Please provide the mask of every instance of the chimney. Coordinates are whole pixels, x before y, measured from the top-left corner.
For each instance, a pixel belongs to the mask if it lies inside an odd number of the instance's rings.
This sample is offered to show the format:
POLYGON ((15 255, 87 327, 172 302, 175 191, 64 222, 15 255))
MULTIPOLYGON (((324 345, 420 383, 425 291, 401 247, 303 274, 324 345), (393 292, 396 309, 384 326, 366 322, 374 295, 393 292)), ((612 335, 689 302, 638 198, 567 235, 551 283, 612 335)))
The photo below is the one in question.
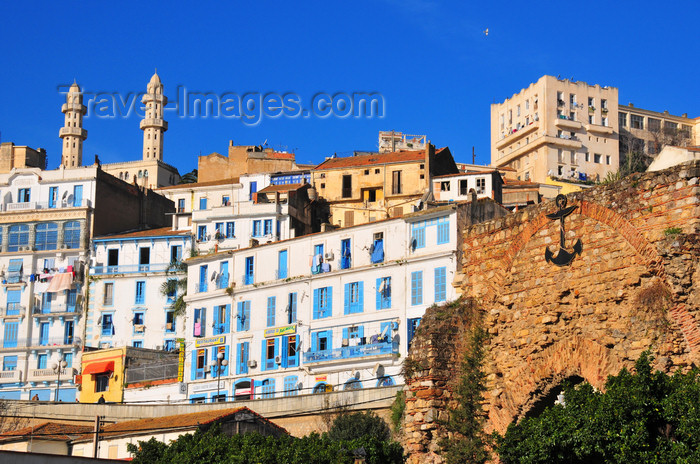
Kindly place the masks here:
POLYGON ((434 158, 435 152, 435 148, 428 139, 425 149, 425 161, 424 165, 425 181, 425 187, 427 187, 428 191, 432 191, 431 188, 431 183, 432 179, 431 172, 431 162, 434 158))

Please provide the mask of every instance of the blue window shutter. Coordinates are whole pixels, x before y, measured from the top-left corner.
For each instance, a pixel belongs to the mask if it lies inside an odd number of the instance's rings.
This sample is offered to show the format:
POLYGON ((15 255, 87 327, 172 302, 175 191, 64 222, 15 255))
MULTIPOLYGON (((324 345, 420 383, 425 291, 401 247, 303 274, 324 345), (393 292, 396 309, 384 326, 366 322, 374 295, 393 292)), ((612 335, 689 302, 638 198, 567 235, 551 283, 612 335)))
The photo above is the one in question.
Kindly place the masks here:
POLYGON ((280 338, 282 339, 281 353, 282 363, 282 367, 285 368, 288 366, 288 348, 289 338, 288 336, 284 336, 280 338))
POLYGON ((201 308, 201 336, 204 337, 206 336, 206 308, 201 308))
POLYGON ((212 378, 216 378, 217 374, 216 363, 218 352, 218 347, 214 345, 211 349, 211 365, 209 369, 211 374, 212 378))
POLYGON ((325 317, 331 317, 332 315, 332 292, 333 288, 329 286, 328 288, 327 286, 327 291, 326 306, 325 317))
POLYGON ((331 330, 327 330, 326 332, 327 342, 327 349, 328 351, 332 350, 332 332, 331 330))
MULTIPOLYGON (((280 356, 280 341, 281 337, 276 337, 274 340, 274 348, 275 358, 278 356, 280 356)), ((274 365, 273 369, 277 369, 278 368, 277 363, 274 363, 274 365)))
POLYGON ((242 372, 240 373, 247 374, 248 372, 249 350, 249 342, 243 342, 242 345, 242 349, 243 353, 242 354, 243 358, 242 363, 242 372))
POLYGON ((264 340, 261 340, 261 361, 260 363, 261 371, 263 371, 267 370, 266 366, 267 362, 267 352, 266 354, 267 343, 266 339, 262 339, 264 340))
POLYGON ((193 352, 192 350, 191 370, 191 380, 196 380, 197 357, 197 353, 195 349, 193 352))
POLYGON ((244 329, 249 331, 250 327, 250 323, 251 313, 250 309, 251 305, 251 301, 247 300, 249 301, 245 301, 244 309, 245 311, 245 320, 244 329))
POLYGON ((218 327, 221 321, 219 319, 219 315, 220 311, 218 306, 215 306, 214 309, 213 319, 214 325, 214 334, 219 334, 218 327))
POLYGON ((236 374, 240 374, 243 373, 242 370, 242 352, 241 354, 242 348, 242 344, 238 343, 236 347, 236 374))
POLYGON ((314 301, 313 304, 313 319, 318 319, 320 316, 319 311, 320 311, 319 307, 319 303, 320 289, 314 289, 313 294, 314 301))
POLYGON ((365 326, 361 325, 359 326, 358 327, 358 333, 360 338, 364 337, 364 327, 365 326))
POLYGON ((227 365, 223 367, 222 372, 222 376, 227 376, 228 374, 228 369, 230 364, 229 355, 229 347, 225 345, 224 350, 224 360, 225 358, 228 362, 229 361, 227 365))
POLYGON ((383 278, 377 278, 376 281, 376 308, 377 310, 382 309, 382 294, 380 291, 381 285, 383 278))
POLYGON ((348 339, 349 337, 349 329, 347 328, 343 328, 342 337, 344 339, 348 339))
POLYGON ((346 283, 344 287, 345 288, 344 309, 344 314, 347 314, 346 315, 350 313, 350 284, 346 283))
POLYGON ((356 313, 357 312, 363 312, 364 310, 364 290, 363 286, 364 282, 362 282, 362 281, 358 283, 358 304, 356 313))
POLYGON ((311 350, 314 351, 318 351, 318 334, 317 332, 313 332, 311 336, 311 350))
POLYGON ((227 303, 225 311, 225 318, 224 333, 228 333, 231 331, 230 327, 230 323, 231 315, 230 317, 231 311, 231 305, 227 303))

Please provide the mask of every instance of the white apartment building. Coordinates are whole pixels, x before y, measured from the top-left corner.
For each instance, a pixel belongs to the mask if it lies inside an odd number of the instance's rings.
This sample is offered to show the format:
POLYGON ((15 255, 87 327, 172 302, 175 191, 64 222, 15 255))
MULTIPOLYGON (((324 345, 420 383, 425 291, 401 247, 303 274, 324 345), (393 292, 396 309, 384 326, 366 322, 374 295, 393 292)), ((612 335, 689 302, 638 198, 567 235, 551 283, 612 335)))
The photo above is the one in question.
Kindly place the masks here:
POLYGON ((458 261, 458 206, 450 205, 400 217, 253 247, 195 257, 188 260, 187 316, 185 322, 185 378, 188 383, 188 397, 190 402, 203 402, 286 396, 337 389, 370 388, 403 383, 400 370, 415 330, 428 306, 458 298, 452 285, 458 261), (222 275, 230 275, 230 287, 211 285, 222 275), (220 352, 227 365, 217 364, 220 352))
POLYGON ((80 315, 82 308, 80 297, 84 274, 89 228, 94 219, 92 212, 96 188, 94 168, 61 169, 54 171, 42 171, 37 168, 27 168, 0 175, 0 230, 1 234, 0 267, 3 288, 0 294, 0 321, 2 325, 0 352, 2 367, 0 374, 0 399, 28 399, 75 401, 76 395, 73 375, 79 364, 81 337, 80 315), (65 367, 60 367, 60 361, 65 361, 65 367))
POLYGON ((503 179, 497 170, 489 171, 477 171, 439 176, 433 177, 433 193, 435 200, 439 202, 464 201, 470 201, 472 198, 471 192, 473 191, 477 198, 489 198, 500 204, 503 203, 502 194, 503 179))
POLYGON ((195 237, 197 249, 202 252, 237 249, 248 247, 252 238, 262 243, 289 239, 305 229, 303 225, 308 215, 307 211, 297 211, 289 191, 295 191, 301 188, 303 184, 285 184, 283 196, 268 195, 266 189, 271 188, 271 174, 250 174, 235 179, 202 183, 184 184, 162 188, 159 192, 174 202, 176 209, 173 219, 173 230, 190 231, 195 237))
POLYGON ((178 295, 174 293, 163 295, 160 288, 166 280, 185 278, 184 273, 166 272, 171 264, 189 257, 192 250, 192 238, 188 231, 173 231, 170 227, 96 237, 93 241, 93 257, 90 269, 89 304, 86 316, 85 345, 94 348, 112 348, 125 346, 172 351, 178 349, 176 340, 184 336, 183 318, 177 318, 172 307, 178 295))

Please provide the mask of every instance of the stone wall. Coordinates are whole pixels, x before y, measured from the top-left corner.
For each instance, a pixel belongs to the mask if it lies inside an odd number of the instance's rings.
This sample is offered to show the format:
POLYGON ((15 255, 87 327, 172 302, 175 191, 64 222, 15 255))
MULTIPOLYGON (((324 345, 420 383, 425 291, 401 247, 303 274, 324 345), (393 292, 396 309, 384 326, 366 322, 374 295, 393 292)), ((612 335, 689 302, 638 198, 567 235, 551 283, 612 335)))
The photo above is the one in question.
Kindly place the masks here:
MULTIPOLYGON (((552 201, 501 218, 467 228, 463 236, 463 294, 477 299, 490 337, 484 370, 487 375, 485 406, 488 416, 487 429, 504 432, 508 425, 527 414, 568 377, 579 377, 602 389, 608 376, 632 365, 642 351, 650 348, 656 359, 656 367, 666 372, 700 363, 700 185, 700 161, 656 173, 637 174, 611 184, 568 195, 568 205, 577 207, 565 220, 566 246, 570 248, 580 238, 584 250, 568 266, 558 267, 544 260, 546 247, 556 254, 560 243, 559 222, 546 217, 558 209, 552 201)), ((442 432, 433 419, 443 413, 462 352, 459 332, 453 336, 452 352, 440 355, 450 361, 441 366, 431 355, 431 313, 438 309, 430 309, 416 335, 406 363, 428 367, 407 380, 407 397, 405 446, 412 452, 410 462, 442 462, 434 452, 437 438, 442 432)))

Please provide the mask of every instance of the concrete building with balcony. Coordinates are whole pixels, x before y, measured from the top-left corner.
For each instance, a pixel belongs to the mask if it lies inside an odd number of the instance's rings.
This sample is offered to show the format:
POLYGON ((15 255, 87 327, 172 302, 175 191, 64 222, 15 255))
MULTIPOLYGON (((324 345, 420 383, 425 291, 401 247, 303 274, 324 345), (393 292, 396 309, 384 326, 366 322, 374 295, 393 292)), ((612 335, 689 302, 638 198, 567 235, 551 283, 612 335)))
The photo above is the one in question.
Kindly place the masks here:
POLYGON ((83 291, 91 237, 125 228, 135 228, 151 222, 160 225, 166 220, 165 213, 172 210, 172 204, 162 197, 114 178, 94 166, 43 171, 37 168, 14 169, 9 173, 0 175, 0 268, 3 290, 0 294, 0 321, 1 325, 0 356, 2 364, 0 375, 0 398, 53 400, 74 401, 76 392, 72 376, 79 365, 79 354, 83 344, 83 326, 81 317, 84 307, 83 291), (57 368, 61 361, 66 361, 66 368, 57 368))
POLYGON ((460 173, 448 147, 437 149, 428 142, 422 150, 402 150, 391 152, 364 154, 348 157, 330 157, 312 170, 312 182, 319 196, 328 203, 330 216, 329 222, 335 226, 346 227, 396 217, 413 212, 420 208, 421 204, 431 199, 432 180, 435 176, 460 173))
POLYGON ((609 172, 617 172, 619 164, 618 120, 616 116, 618 111, 618 88, 604 87, 545 75, 536 82, 501 103, 491 105, 491 167, 509 167, 516 170, 518 180, 545 183, 552 178, 560 178, 578 180, 603 180, 609 172))
POLYGON ((307 178, 303 173, 289 173, 285 175, 261 174, 251 174, 232 179, 179 185, 162 188, 159 192, 174 202, 177 208, 173 216, 173 230, 188 231, 195 237, 197 251, 206 252, 249 247, 251 239, 264 243, 288 239, 311 232, 311 219, 307 178))
POLYGON ((102 349, 126 346, 159 350, 173 351, 178 348, 176 340, 183 337, 184 331, 182 318, 178 318, 173 306, 178 297, 177 289, 166 295, 161 294, 161 288, 167 280, 177 280, 185 277, 184 273, 179 273, 176 266, 171 265, 189 257, 193 247, 191 234, 187 231, 175 231, 167 227, 100 236, 93 239, 93 255, 90 268, 91 281, 88 287, 88 310, 85 314, 85 346, 102 349))
POLYGON ((461 256, 457 245, 461 227, 470 224, 472 217, 495 217, 506 213, 491 200, 481 200, 475 204, 449 205, 385 220, 253 247, 198 256, 188 260, 185 375, 189 402, 204 402, 281 397, 339 389, 374 388, 402 383, 400 369, 414 333, 426 308, 433 304, 453 300, 458 297, 453 284, 461 256), (211 285, 222 272, 230 276, 229 287, 211 285), (219 356, 228 363, 217 362, 219 356))

